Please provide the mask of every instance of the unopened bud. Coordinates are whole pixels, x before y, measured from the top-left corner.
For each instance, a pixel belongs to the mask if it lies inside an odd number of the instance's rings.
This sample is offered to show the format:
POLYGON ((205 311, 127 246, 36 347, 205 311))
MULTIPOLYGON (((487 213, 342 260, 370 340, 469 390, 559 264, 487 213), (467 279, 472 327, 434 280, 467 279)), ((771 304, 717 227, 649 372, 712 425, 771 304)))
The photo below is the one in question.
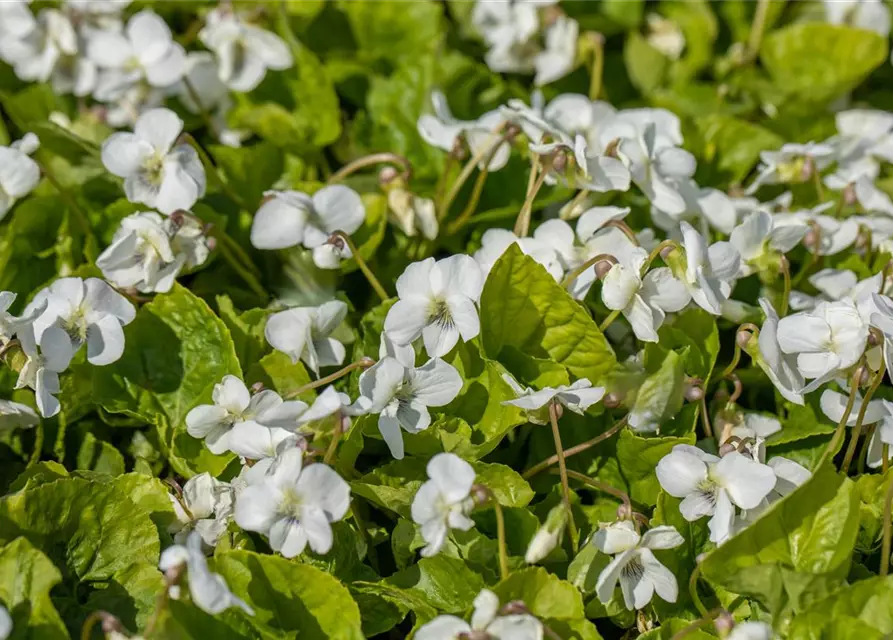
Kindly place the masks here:
POLYGON ((108 634, 119 633, 123 633, 125 629, 119 619, 113 615, 104 611, 98 613, 101 617, 101 626, 103 633, 108 634))
POLYGON ((529 564, 534 564, 545 558, 559 543, 563 535, 568 519, 567 510, 563 504, 559 504, 551 509, 544 524, 539 528, 529 544, 525 554, 525 561, 529 564))
POLYGON ((722 457, 730 453, 737 451, 737 447, 734 443, 730 442, 726 442, 721 445, 719 449, 719 453, 720 457, 722 457))
POLYGON ((661 249, 660 254, 661 258, 666 261, 671 253, 677 248, 673 245, 669 245, 661 249))
POLYGON ((734 618, 727 612, 723 610, 714 620, 715 629, 721 638, 726 636, 731 632, 735 625, 734 618))
POLYGON ((597 276, 599 280, 603 280, 609 273, 616 262, 606 259, 598 262, 595 266, 595 271, 597 276))
POLYGON ((169 219, 173 225, 177 227, 181 227, 185 223, 188 212, 182 209, 179 209, 170 214, 169 219))
POLYGON ((688 380, 686 389, 684 393, 685 399, 690 402, 696 402, 701 400, 704 396, 704 391, 701 385, 703 384, 702 380, 696 378, 692 378, 688 380))
POLYGON ((632 520, 633 514, 631 507, 628 503, 623 503, 617 507, 616 516, 618 520, 632 520))
POLYGON ((856 203, 856 195, 855 186, 852 184, 848 184, 844 189, 841 196, 845 205, 850 206, 856 203))
POLYGON ((803 243, 808 249, 815 250, 817 247, 818 240, 818 236, 814 229, 810 228, 804 236, 803 243))
POLYGON ((509 142, 515 139, 522 131, 521 127, 515 123, 509 122, 505 127, 503 133, 503 137, 509 142))
POLYGON ((736 337, 736 343, 740 349, 746 349, 751 339, 752 335, 750 331, 742 329, 737 332, 736 337))
POLYGON ((801 174, 801 178, 803 182, 810 180, 815 170, 815 164, 811 156, 807 156, 804 161, 802 165, 801 174))
POLYGON ((615 392, 609 392, 604 396, 603 401, 603 405, 607 408, 612 409, 617 407, 621 405, 622 400, 621 396, 615 392))
POLYGON ((863 365, 858 368, 854 374, 855 378, 856 376, 858 386, 863 387, 868 385, 872 376, 868 367, 863 365))
POLYGON ((332 245, 340 251, 344 250, 346 245, 345 241, 339 234, 335 233, 335 234, 330 235, 326 242, 328 244, 332 245))
POLYGON ((250 387, 251 394, 255 394, 259 393, 264 390, 264 386, 263 382, 259 381, 255 383, 250 387))
POLYGON ((216 248, 217 244, 217 242, 216 238, 212 237, 208 237, 206 240, 206 244, 208 248, 208 250, 213 252, 216 248))
POLYGON ((502 615, 517 615, 528 614, 530 613, 529 609, 523 601, 519 600, 514 600, 507 603, 501 608, 500 613, 502 615))
POLYGON ((868 337, 867 342, 870 347, 874 347, 880 345, 883 341, 883 337, 881 333, 873 328, 871 328, 868 337))
POLYGON ((472 486, 470 494, 475 506, 482 506, 487 504, 492 497, 492 492, 484 485, 476 484, 472 486))
POLYGON ((358 360, 358 364, 361 368, 365 369, 370 367, 374 365, 376 361, 370 357, 364 356, 358 360))
POLYGON ((551 161, 551 165, 554 171, 558 173, 563 173, 566 171, 568 164, 568 156, 564 150, 558 149, 552 156, 551 161))
POLYGON ((379 184, 383 186, 388 184, 398 177, 399 173, 395 167, 389 166, 384 166, 379 172, 378 178, 379 184))

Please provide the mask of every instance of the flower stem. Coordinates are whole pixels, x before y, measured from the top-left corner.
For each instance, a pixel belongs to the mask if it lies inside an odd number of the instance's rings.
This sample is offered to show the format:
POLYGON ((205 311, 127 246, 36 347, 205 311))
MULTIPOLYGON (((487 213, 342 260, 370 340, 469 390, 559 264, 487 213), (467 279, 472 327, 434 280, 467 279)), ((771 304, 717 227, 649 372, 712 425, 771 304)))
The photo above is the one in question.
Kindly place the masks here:
POLYGON ((323 458, 323 463, 330 464, 334 457, 343 432, 341 411, 339 409, 335 414, 335 424, 332 433, 331 440, 327 448, 323 458))
POLYGON ((866 456, 867 458, 868 447, 875 430, 875 425, 868 425, 868 429, 862 442, 857 458, 857 474, 861 475, 865 472, 866 456))
POLYGON ((709 625, 713 623, 715 618, 723 612, 723 608, 718 608, 708 612, 702 617, 694 621, 672 636, 671 640, 680 640, 697 630, 709 625))
POLYGON ((614 310, 607 316, 599 326, 599 329, 603 334, 607 329, 619 315, 622 312, 619 310, 614 310))
POLYGON ((689 580, 689 592, 692 600, 701 616, 707 616, 709 613, 707 609, 701 600, 697 590, 697 584, 700 574, 700 565, 696 563, 689 580))
POLYGON ((885 475, 889 468, 889 444, 884 443, 882 446, 882 471, 885 475))
POLYGON ((625 234, 632 244, 636 247, 641 246, 634 231, 622 220, 612 219, 605 222, 602 228, 609 227, 614 227, 620 230, 625 234))
POLYGON ((604 47, 605 37, 600 33, 592 32, 586 35, 588 35, 593 47, 593 58, 590 81, 589 92, 589 100, 597 100, 601 92, 604 66, 604 47))
POLYGON ((370 358, 364 357, 347 365, 341 369, 329 375, 306 384, 283 396, 287 399, 293 399, 308 391, 330 383, 348 374, 352 371, 358 369, 365 369, 371 367, 375 362, 370 358))
POLYGON ((35 439, 31 456, 29 460, 28 467, 32 466, 40 461, 44 440, 44 432, 43 423, 39 421, 34 428, 35 439))
POLYGON ((640 271, 640 276, 644 277, 653 262, 661 253, 665 249, 671 247, 678 250, 680 248, 677 242, 668 239, 663 241, 656 247, 652 250, 640 271))
POLYGON ((199 111, 199 114, 206 127, 213 133, 215 137, 219 135, 219 132, 214 124, 212 119, 207 109, 202 102, 200 94, 189 79, 188 75, 184 75, 182 80, 186 89, 199 111))
POLYGON ((216 227, 212 227, 209 234, 218 241, 217 247, 221 255, 234 271, 238 274, 251 290, 263 300, 268 299, 268 294, 258 279, 255 266, 242 249, 225 231, 216 227))
POLYGON ((447 157, 443 170, 436 183, 434 195, 434 202, 438 203, 442 200, 447 180, 456 164, 456 158, 454 154, 450 153, 447 157))
POLYGON ((755 60, 758 55, 764 31, 769 7, 770 3, 769 0, 758 0, 754 18, 751 28, 748 44, 748 60, 755 60))
POLYGON ((542 186, 548 173, 549 165, 548 161, 543 164, 539 175, 536 179, 527 195, 517 219, 514 229, 514 233, 519 237, 525 237, 529 231, 530 221, 534 200, 542 186))
POLYGON ((549 404, 549 412, 554 442, 558 459, 559 471, 563 494, 563 498, 568 515, 568 531, 571 539, 572 547, 576 548, 577 532, 574 520, 570 498, 570 490, 568 480, 568 476, 563 448, 561 442, 560 433, 558 425, 558 409, 557 405, 554 401, 549 404))
POLYGON ((599 254, 587 260, 582 264, 568 273, 562 281, 561 286, 566 289, 569 286, 582 274, 591 267, 602 261, 611 261, 613 264, 616 260, 615 257, 609 254, 599 254))
POLYGON ((882 359, 879 369, 875 374, 870 387, 863 398, 851 436, 849 444, 840 470, 847 476, 849 468, 857 447, 863 425, 863 421, 870 401, 883 379, 885 372, 885 365, 882 359))
POLYGON ((811 268, 819 259, 819 252, 821 248, 822 233, 821 228, 815 221, 811 220, 807 223, 811 228, 814 238, 813 247, 807 247, 809 255, 809 259, 803 264, 797 274, 793 279, 792 286, 796 287, 804 279, 811 268))
POLYGON ((503 581, 510 575, 508 564, 504 515, 501 504, 493 497, 492 502, 495 514, 497 526, 498 552, 499 558, 500 576, 503 581))
POLYGON ((443 201, 437 209, 437 216, 439 221, 444 219, 447 215, 450 207, 464 184, 468 179, 475 168, 484 158, 489 158, 490 154, 501 144, 505 141, 505 137, 502 132, 506 125, 505 121, 495 128, 491 133, 496 136, 494 141, 482 148, 468 160, 454 183, 452 184, 450 189, 443 201))
POLYGON ((616 497, 620 499, 628 509, 629 513, 632 513, 632 509, 631 500, 628 494, 612 486, 594 479, 584 474, 569 469, 567 472, 568 477, 579 481, 593 488, 616 497))
POLYGON ((783 317, 787 314, 791 289, 791 278, 789 262, 785 256, 781 256, 780 265, 783 276, 784 284, 783 295, 779 310, 779 316, 783 317))
MULTIPOLYGON (((891 474, 885 495, 883 518, 883 531, 880 567, 879 576, 884 577, 888 574, 891 552, 891 538, 893 538, 893 521, 891 521, 893 506, 893 474, 891 474)), ((883 459, 886 461, 886 451, 883 459)))
POLYGON ((412 175, 412 167, 410 161, 406 158, 397 154, 389 152, 384 152, 367 155, 352 161, 342 167, 328 178, 328 183, 331 184, 341 181, 360 169, 384 163, 397 164, 402 168, 402 172, 401 177, 408 182, 412 175))
POLYGON ((215 185, 242 210, 247 210, 246 203, 230 186, 223 178, 218 167, 217 167, 208 153, 196 140, 190 133, 183 133, 181 137, 184 141, 195 149, 204 167, 207 174, 215 185))
POLYGON ((586 189, 581 189, 570 202, 565 205, 562 209, 561 219, 566 220, 570 220, 579 217, 578 215, 574 215, 573 213, 576 209, 585 199, 589 195, 590 191, 586 189))
POLYGON ((459 231, 465 226, 477 207, 484 186, 489 175, 489 169, 486 165, 479 173, 474 184, 471 196, 465 208, 462 212, 447 228, 447 234, 451 235, 459 231))
POLYGON ((700 400, 700 410, 703 429, 704 429, 705 437, 709 438, 713 438, 714 436, 710 420, 706 397, 706 390, 700 400))
POLYGON ((831 440, 820 461, 816 468, 820 468, 827 458, 834 455, 843 437, 843 433, 854 405, 856 396, 858 392, 859 380, 861 373, 861 366, 857 366, 850 380, 850 392, 844 412, 831 440))
POLYGON ((368 266, 366 262, 360 254, 355 244, 347 233, 338 229, 330 235, 340 238, 349 248, 353 257, 369 283, 376 292, 382 301, 388 300, 389 296, 379 281, 368 266))
MULTIPOLYGON (((624 417, 603 433, 589 440, 574 446, 566 450, 563 455, 565 459, 589 449, 608 439, 619 431, 626 425, 628 416, 624 417)), ((554 455, 538 463, 523 473, 522 478, 528 479, 548 468, 555 464, 559 460, 558 455, 554 455)))

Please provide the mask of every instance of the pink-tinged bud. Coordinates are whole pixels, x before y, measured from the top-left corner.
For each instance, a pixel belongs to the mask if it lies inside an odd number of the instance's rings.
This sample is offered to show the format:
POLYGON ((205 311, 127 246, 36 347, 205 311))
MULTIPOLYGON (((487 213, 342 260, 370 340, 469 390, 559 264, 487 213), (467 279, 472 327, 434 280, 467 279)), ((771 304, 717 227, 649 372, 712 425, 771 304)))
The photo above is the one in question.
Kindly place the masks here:
POLYGON ((871 373, 868 367, 863 365, 858 368, 854 374, 858 382, 858 385, 861 387, 867 386, 869 384, 871 377, 871 373))
POLYGON ((868 340, 868 344, 871 348, 879 345, 883 343, 883 337, 881 333, 875 329, 871 328, 869 333, 868 340))
POLYGON ((746 349, 749 343, 752 336, 752 332, 745 330, 739 330, 736 335, 736 343, 740 349, 746 349))
POLYGON ((108 634, 115 632, 120 633, 124 633, 125 629, 120 620, 111 614, 104 611, 98 613, 101 617, 101 626, 103 633, 108 634))
POLYGON ((388 184, 398 177, 399 173, 395 167, 389 166, 384 166, 379 172, 378 178, 379 184, 383 186, 388 184))
POLYGON ((564 407, 562 404, 553 401, 554 411, 555 409, 556 419, 560 420, 563 415, 564 411, 564 407))
POLYGON ((847 206, 853 206, 856 202, 856 195, 855 188, 853 184, 848 184, 844 189, 842 193, 843 202, 847 206))
POLYGON ((801 178, 803 182, 807 181, 811 179, 816 169, 814 161, 811 156, 807 156, 804 161, 802 167, 801 174, 801 178))
POLYGON ((327 244, 333 245, 335 247, 340 251, 343 251, 346 245, 344 239, 338 234, 331 234, 327 240, 327 244))
POLYGON ((171 213, 169 217, 171 223, 177 227, 181 227, 185 223, 187 215, 191 215, 186 210, 178 209, 171 213))
POLYGON ((472 486, 470 494, 475 506, 482 506, 487 504, 492 499, 492 493, 487 486, 476 484, 472 486))
POLYGON ((568 158, 566 152, 560 149, 553 154, 551 161, 551 165, 554 171, 558 173, 563 173, 566 171, 568 164, 568 158))
POLYGON ((618 520, 631 520, 633 516, 632 510, 630 505, 626 503, 620 504, 617 509, 616 514, 618 520))
POLYGON ((515 139, 522 131, 521 127, 514 123, 508 123, 505 128, 503 132, 503 136, 507 141, 511 141, 515 139))
POLYGON ((610 392, 605 395, 603 399, 603 403, 606 408, 612 409, 620 406, 622 401, 622 397, 618 394, 614 392, 610 392))
POLYGON ((815 231, 811 226, 805 235, 803 241, 804 246, 814 251, 816 250, 818 241, 818 236, 815 231))
POLYGON ((264 390, 264 386, 263 382, 259 381, 251 385, 250 390, 252 394, 256 394, 259 393, 264 390))
POLYGON ((737 451, 736 445, 730 442, 726 442, 719 447, 719 452, 720 458, 732 452, 737 451))
POLYGON ((721 638, 725 637, 731 632, 735 625, 734 618, 727 612, 723 610, 714 620, 715 629, 721 638))
POLYGON ((529 614, 530 612, 528 608, 524 602, 520 600, 514 600, 507 603, 501 608, 500 613, 502 615, 516 615, 529 614))
POLYGON ((697 378, 692 378, 687 381, 687 386, 684 395, 685 399, 690 402, 696 402, 701 400, 704 396, 704 391, 702 387, 703 382, 697 378))
POLYGON ((364 355, 358 362, 359 366, 364 369, 368 368, 374 365, 376 361, 370 357, 364 355))
POLYGON ((206 243, 209 251, 213 251, 216 249, 217 243, 217 239, 213 237, 209 237, 206 239, 206 243))
POLYGON ((616 263, 606 259, 598 262, 595 266, 595 271, 597 276, 599 280, 603 280, 608 274, 612 268, 616 263))
POLYGON ((672 245, 669 245, 661 249, 660 254, 661 258, 665 261, 667 261, 671 253, 676 250, 676 247, 672 245))

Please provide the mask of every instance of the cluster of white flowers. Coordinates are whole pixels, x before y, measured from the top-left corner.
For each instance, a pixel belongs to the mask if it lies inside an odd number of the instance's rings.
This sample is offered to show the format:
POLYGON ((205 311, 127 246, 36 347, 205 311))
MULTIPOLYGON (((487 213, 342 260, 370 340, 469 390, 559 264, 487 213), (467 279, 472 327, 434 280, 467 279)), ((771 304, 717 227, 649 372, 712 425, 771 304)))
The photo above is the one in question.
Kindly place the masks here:
POLYGON ((268 69, 283 70, 293 66, 290 48, 280 37, 247 21, 245 16, 224 4, 208 12, 198 38, 210 51, 187 51, 175 40, 167 22, 150 10, 142 10, 125 19, 123 15, 131 0, 66 0, 57 8, 43 8, 34 16, 27 0, 4 1, 0 26, 0 58, 12 66, 17 76, 24 81, 51 82, 54 92, 82 97, 90 96, 107 106, 105 117, 112 126, 133 125, 145 110, 162 105, 168 97, 178 97, 191 112, 213 114, 214 131, 223 144, 240 145, 240 133, 226 129, 224 118, 232 103, 228 91, 250 92, 262 81, 268 69))
POLYGON ((543 624, 529 612, 512 610, 511 604, 501 611, 498 596, 488 589, 483 589, 474 600, 474 608, 470 623, 461 618, 450 615, 441 615, 419 628, 415 635, 418 640, 453 640, 457 638, 466 638, 480 637, 496 640, 541 640, 544 636, 543 624))

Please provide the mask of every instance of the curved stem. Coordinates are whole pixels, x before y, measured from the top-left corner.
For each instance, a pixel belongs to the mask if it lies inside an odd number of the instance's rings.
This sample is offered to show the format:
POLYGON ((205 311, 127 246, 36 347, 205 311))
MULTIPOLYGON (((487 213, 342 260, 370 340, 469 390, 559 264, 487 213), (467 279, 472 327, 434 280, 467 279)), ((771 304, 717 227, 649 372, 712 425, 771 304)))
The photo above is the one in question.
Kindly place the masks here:
POLYGON ((80 640, 91 640, 93 629, 97 623, 100 623, 104 617, 104 613, 100 611, 94 611, 88 615, 83 624, 80 635, 80 640))
POLYGON ((780 267, 783 275, 784 285, 782 301, 781 301, 779 313, 779 317, 783 317, 787 314, 791 289, 791 278, 789 262, 785 256, 781 256, 780 267))
POLYGON ((689 592, 693 602, 702 617, 709 615, 709 612, 701 600, 697 592, 697 584, 700 573, 700 568, 699 564, 696 564, 689 580, 689 592))
POLYGON ((601 92, 604 66, 604 47, 605 37, 600 33, 593 32, 588 35, 590 40, 593 44, 593 60, 591 72, 589 91, 589 100, 597 100, 601 92))
POLYGON ((668 239, 663 241, 656 247, 652 250, 640 271, 640 276, 644 277, 653 262, 661 253, 665 249, 671 247, 675 249, 680 249, 678 243, 668 239))
POLYGON ((573 214, 576 209, 585 199, 590 193, 590 191, 586 189, 581 189, 574 197, 573 199, 562 208, 561 219, 566 220, 571 220, 580 216, 573 214))
POLYGON ((514 233, 519 237, 525 237, 529 231, 530 221, 532 214, 533 205, 535 198, 542 186, 549 170, 549 161, 544 162, 539 175, 533 184, 522 206, 514 227, 514 233))
POLYGON ((348 247, 357 264, 369 283, 376 292, 382 301, 388 300, 389 296, 379 281, 372 272, 363 258, 360 254, 355 244, 346 232, 339 230, 330 235, 339 237, 348 247))
POLYGON ((612 219, 603 224, 602 228, 609 227, 614 227, 622 231, 635 247, 639 247, 640 244, 635 233, 624 221, 616 219, 612 219))
POLYGON ((733 374, 729 374, 725 377, 733 383, 734 389, 732 393, 729 398, 728 402, 731 404, 735 404, 740 397, 743 391, 743 385, 740 379, 737 375, 733 374))
POLYGON ((604 254, 599 254, 589 259, 568 273, 562 281, 560 285, 564 288, 566 288, 576 280, 581 275, 591 267, 602 261, 609 261, 616 264, 616 258, 612 255, 602 253, 604 254))
POLYGON ((679 640, 687 636, 695 631, 713 623, 716 617, 725 611, 721 608, 717 608, 707 612, 704 616, 693 622, 672 636, 671 640, 679 640))
POLYGON ((857 458, 857 474, 862 475, 865 471, 866 459, 869 445, 875 430, 875 425, 868 425, 868 429, 862 442, 857 458))
POLYGON ((858 394, 859 379, 861 372, 861 366, 857 366, 850 380, 850 392, 844 412, 831 440, 820 461, 816 468, 820 468, 827 458, 834 455, 842 440, 844 431, 855 402, 856 395, 858 394))
POLYGON ((496 518, 497 528, 498 549, 500 572, 500 576, 502 580, 506 579, 510 574, 508 564, 504 516, 502 507, 494 497, 492 502, 496 518))
POLYGON ((462 229, 471 217, 477 206, 484 186, 489 175, 489 170, 487 165, 479 173, 474 184, 471 196, 465 208, 462 212, 447 228, 447 234, 453 234, 462 229))
POLYGON ((285 395, 283 397, 287 399, 293 399, 308 391, 330 383, 346 375, 352 371, 358 369, 366 369, 376 363, 371 358, 365 357, 356 361, 329 375, 312 382, 308 383, 285 395))
POLYGON ((603 334, 609 326, 613 323, 616 318, 620 315, 621 311, 619 310, 614 310, 607 316, 599 326, 599 329, 603 334))
POLYGON ((879 574, 882 578, 888 574, 891 552, 891 538, 893 538, 893 522, 891 522, 893 507, 893 474, 891 474, 885 496, 883 518, 883 531, 880 568, 879 574))
POLYGON ((436 184, 434 194, 434 202, 436 203, 440 202, 444 194, 447 180, 450 175, 451 174, 456 163, 456 158, 454 154, 450 153, 447 157, 443 170, 436 184))
POLYGON ((748 42, 748 60, 755 60, 758 56, 770 4, 769 0, 758 0, 755 13, 754 19, 752 24, 748 42))
POLYGON ((4 358, 9 351, 15 348, 20 346, 20 342, 16 337, 7 341, 0 349, 0 358, 4 358))
POLYGON ((717 378, 719 380, 725 379, 734 373, 740 361, 742 349, 736 342, 733 357, 729 364, 721 373, 717 378))
POLYGON ((552 431, 556 452, 558 458, 559 472, 562 487, 563 497, 568 516, 568 530, 572 543, 572 547, 576 547, 577 532, 574 520, 570 498, 570 490, 568 480, 568 475, 564 453, 561 441, 558 423, 557 405, 553 400, 549 406, 549 412, 552 431))
POLYGON ((797 274, 793 279, 792 285, 795 287, 799 285, 813 265, 819 260, 819 252, 821 248, 822 233, 821 228, 814 220, 807 221, 814 236, 814 246, 812 250, 807 249, 810 257, 801 267, 797 274))
POLYGON ((885 372, 885 365, 882 359, 879 369, 875 374, 870 387, 863 398, 851 436, 849 444, 840 470, 846 475, 848 471, 857 447, 862 428, 865 415, 870 401, 883 379, 885 372))
POLYGON ((213 133, 216 138, 219 134, 207 109, 204 105, 198 91, 189 79, 188 73, 181 78, 190 97, 195 104, 199 112, 200 117, 208 129, 213 133))
MULTIPOLYGON (((608 439, 619 431, 626 425, 628 416, 625 416, 605 432, 589 440, 574 446, 564 451, 564 457, 565 459, 589 449, 608 439)), ((522 474, 523 479, 528 479, 548 468, 558 462, 558 456, 556 455, 548 458, 533 466, 522 474)))
POLYGON ((338 410, 335 414, 335 423, 330 441, 323 458, 323 463, 330 464, 335 455, 335 453, 343 432, 341 410, 338 410))
POLYGON ((439 221, 444 219, 447 215, 450 207, 452 203, 465 183, 479 163, 497 149, 499 145, 505 142, 505 137, 502 132, 507 123, 504 122, 499 125, 490 133, 496 137, 490 144, 483 147, 468 160, 454 183, 452 184, 450 189, 443 201, 437 209, 437 217, 439 221))
POLYGON ((706 390, 700 400, 700 409, 702 424, 706 437, 713 438, 714 436, 709 416, 706 398, 706 390))
POLYGON ((38 463, 41 457, 44 440, 44 430, 42 421, 38 421, 34 428, 35 432, 35 440, 31 456, 29 460, 28 467, 38 463))
POLYGON ((343 166, 329 177, 328 184, 333 184, 341 181, 357 171, 367 167, 386 163, 399 165, 402 169, 401 177, 408 182, 412 175, 412 167, 410 161, 406 158, 397 154, 389 152, 382 152, 368 155, 354 160, 343 166))
POLYGON ((569 469, 567 472, 568 477, 579 481, 595 489, 614 496, 620 499, 628 509, 629 513, 632 513, 632 507, 631 500, 628 494, 612 486, 594 479, 584 474, 569 469))

